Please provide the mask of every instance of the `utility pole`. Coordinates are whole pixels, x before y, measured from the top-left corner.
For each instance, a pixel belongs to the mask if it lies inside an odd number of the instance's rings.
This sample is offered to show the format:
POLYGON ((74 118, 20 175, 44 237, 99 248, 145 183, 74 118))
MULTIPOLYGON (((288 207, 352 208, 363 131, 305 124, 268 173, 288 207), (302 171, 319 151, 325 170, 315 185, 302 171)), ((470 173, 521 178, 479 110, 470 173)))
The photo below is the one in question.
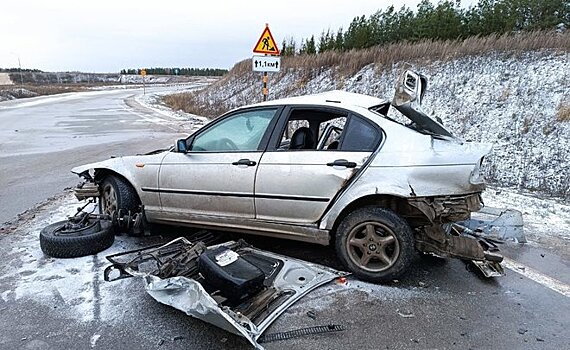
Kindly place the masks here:
POLYGON ((23 94, 23 75, 21 65, 20 57, 18 55, 19 71, 21 87, 21 94, 23 94))

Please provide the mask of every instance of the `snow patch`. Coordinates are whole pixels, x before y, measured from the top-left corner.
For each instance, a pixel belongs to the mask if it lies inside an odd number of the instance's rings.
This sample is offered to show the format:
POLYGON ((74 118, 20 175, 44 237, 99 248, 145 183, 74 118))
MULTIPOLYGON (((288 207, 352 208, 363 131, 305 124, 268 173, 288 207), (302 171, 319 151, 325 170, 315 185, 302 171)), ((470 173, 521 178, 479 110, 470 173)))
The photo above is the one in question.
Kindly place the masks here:
POLYGON ((522 194, 510 189, 497 189, 491 188, 483 193, 483 198, 485 205, 498 208, 509 208, 519 210, 523 215, 525 236, 530 240, 535 240, 541 237, 554 237, 570 241, 570 206, 559 202, 555 200, 550 200, 534 197, 528 194, 522 194))

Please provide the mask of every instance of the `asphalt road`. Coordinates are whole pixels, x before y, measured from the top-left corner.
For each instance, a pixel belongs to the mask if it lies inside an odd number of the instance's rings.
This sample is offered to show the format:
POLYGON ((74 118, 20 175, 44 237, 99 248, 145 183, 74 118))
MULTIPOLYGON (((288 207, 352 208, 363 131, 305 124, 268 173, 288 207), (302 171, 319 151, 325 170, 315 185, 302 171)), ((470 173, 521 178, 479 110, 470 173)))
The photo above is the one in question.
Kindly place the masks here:
MULTIPOLYGON (((67 171, 75 165, 105 158, 110 155, 140 152, 167 145, 178 136, 151 112, 135 106, 135 112, 124 104, 136 91, 113 92, 42 101, 26 105, 20 100, 13 109, 0 105, 0 204, 2 221, 10 220, 12 228, 0 234, 0 349, 238 349, 249 348, 244 340, 155 301, 143 291, 141 280, 130 279, 109 283, 103 281, 102 272, 107 264, 104 258, 107 254, 171 240, 190 231, 175 229, 156 236, 139 238, 118 236, 113 247, 97 255, 74 259, 54 259, 42 254, 37 237, 42 227, 72 212, 77 203, 68 191, 13 220, 13 216, 76 183, 77 179, 67 171)), ((331 283, 312 292, 288 310, 269 328, 268 333, 290 330, 313 325, 339 324, 346 326, 346 331, 262 344, 269 349, 570 349, 570 298, 567 293, 570 282, 570 263, 566 248, 562 251, 531 243, 523 246, 510 244, 503 247, 504 254, 512 259, 506 277, 487 280, 468 270, 461 261, 418 257, 413 268, 405 278, 387 285, 372 285, 350 278, 347 285, 331 283)), ((339 264, 330 248, 265 238, 247 237, 248 242, 260 248, 339 268, 339 264)))
MULTIPOLYGON (((177 135, 172 128, 172 121, 136 105, 132 97, 143 93, 142 89, 126 90, 116 90, 66 94, 5 102, 0 105, 0 224, 10 220, 16 215, 42 201, 61 192, 64 188, 73 186, 78 183, 78 177, 70 172, 71 167, 105 159, 112 155, 142 153, 166 147, 173 143, 177 135), (131 102, 129 108, 123 101, 129 98, 131 102)), ((149 88, 147 92, 151 93, 173 88, 149 88)))

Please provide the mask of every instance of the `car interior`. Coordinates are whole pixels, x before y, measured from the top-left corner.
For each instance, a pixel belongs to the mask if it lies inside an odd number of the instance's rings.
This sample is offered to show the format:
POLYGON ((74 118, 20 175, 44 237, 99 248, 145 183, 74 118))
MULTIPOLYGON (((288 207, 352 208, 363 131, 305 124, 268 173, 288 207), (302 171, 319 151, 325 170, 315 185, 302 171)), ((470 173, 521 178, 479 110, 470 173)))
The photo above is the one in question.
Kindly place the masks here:
POLYGON ((347 120, 347 116, 343 114, 328 111, 324 111, 305 109, 295 109, 291 113, 282 134, 278 150, 336 150, 339 146, 343 128, 347 120))

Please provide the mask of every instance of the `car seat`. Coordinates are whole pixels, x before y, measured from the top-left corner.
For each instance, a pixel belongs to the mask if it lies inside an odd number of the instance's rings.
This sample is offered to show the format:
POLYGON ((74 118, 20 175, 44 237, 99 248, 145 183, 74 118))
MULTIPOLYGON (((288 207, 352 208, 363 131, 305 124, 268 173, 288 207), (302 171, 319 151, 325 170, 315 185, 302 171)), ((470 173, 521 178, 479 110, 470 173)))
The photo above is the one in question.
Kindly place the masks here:
POLYGON ((292 136, 290 142, 289 149, 315 149, 315 144, 314 139, 312 133, 309 128, 305 127, 301 127, 295 131, 292 136))

